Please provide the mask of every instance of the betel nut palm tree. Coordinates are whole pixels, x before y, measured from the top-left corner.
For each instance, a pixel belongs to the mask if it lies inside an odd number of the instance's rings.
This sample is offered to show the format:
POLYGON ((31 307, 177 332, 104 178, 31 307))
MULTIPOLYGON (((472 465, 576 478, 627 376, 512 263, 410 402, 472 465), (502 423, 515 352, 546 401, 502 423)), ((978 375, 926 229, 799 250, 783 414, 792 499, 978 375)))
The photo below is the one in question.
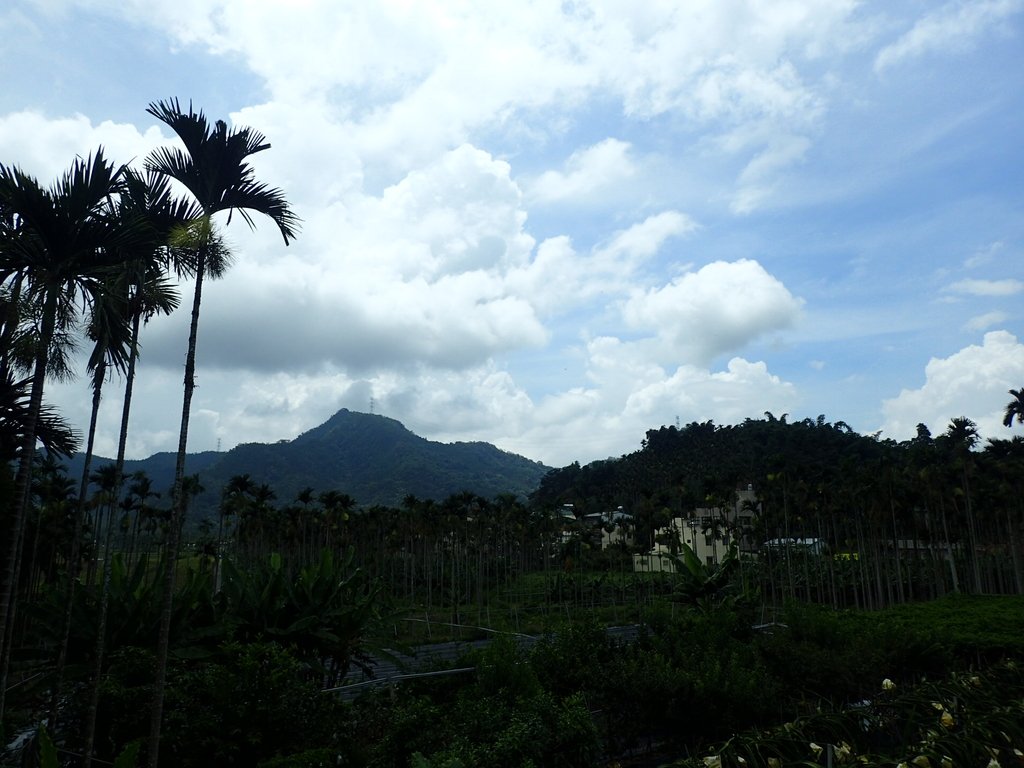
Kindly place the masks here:
MULTIPOLYGON (((0 200, 5 212, 0 227, 0 283, 17 285, 20 299, 32 308, 36 339, 31 371, 29 410, 23 428, 17 478, 9 512, 5 543, 8 552, 0 579, 0 644, 5 639, 10 621, 15 572, 30 495, 31 473, 46 377, 51 369, 52 344, 77 324, 79 302, 97 294, 104 277, 117 266, 110 250, 129 245, 141 236, 137 222, 116 222, 110 215, 112 197, 120 190, 124 169, 107 162, 101 147, 91 157, 77 159, 66 173, 49 189, 42 187, 36 179, 17 168, 0 166, 0 200)), ((6 664, 0 667, 0 711, 2 715, 6 664)))
MULTIPOLYGON (((169 257, 168 244, 172 230, 195 216, 197 210, 192 202, 172 197, 168 179, 153 173, 142 176, 129 169, 126 173, 124 188, 118 198, 116 213, 121 218, 142 220, 148 225, 151 238, 122 254, 126 269, 118 275, 118 296, 123 297, 125 321, 127 328, 127 359, 123 361, 125 384, 117 453, 113 481, 115 501, 120 499, 123 480, 128 426, 139 347, 140 326, 156 315, 171 313, 179 305, 179 296, 168 276, 169 257)), ((107 525, 101 586, 99 625, 94 653, 93 675, 84 731, 83 759, 87 765, 92 757, 99 702, 100 684, 106 650, 105 646, 107 617, 109 608, 112 559, 109 555, 113 520, 107 525)))
MULTIPOLYGON (((92 304, 85 335, 94 344, 87 362, 87 370, 91 375, 92 400, 89 426, 86 434, 84 460, 75 512, 67 577, 65 622, 58 652, 47 727, 55 731, 59 720, 59 704, 63 690, 64 676, 75 601, 79 556, 85 519, 86 501, 91 472, 98 418, 103 388, 109 367, 123 373, 127 365, 128 341, 123 284, 123 273, 114 273, 106 279, 92 304)), ((87 574, 87 582, 91 571, 91 564, 87 574)), ((99 536, 99 525, 94 532, 99 536)))
POLYGON ((211 124, 201 111, 196 112, 190 103, 186 112, 176 99, 150 103, 147 112, 169 126, 184 147, 166 146, 154 150, 145 161, 147 169, 176 181, 186 189, 200 209, 199 217, 185 231, 194 244, 194 260, 190 270, 196 277, 184 376, 184 393, 172 501, 172 518, 167 540, 164 579, 164 599, 157 650, 157 665, 147 763, 153 768, 158 764, 160 733, 172 607, 175 563, 185 502, 185 460, 191 403, 194 387, 197 334, 203 284, 211 257, 221 250, 214 234, 211 218, 219 212, 238 213, 253 227, 252 213, 268 216, 277 225, 286 245, 297 235, 299 220, 290 208, 282 191, 257 181, 248 158, 271 147, 262 133, 247 127, 229 129, 222 120, 211 124))

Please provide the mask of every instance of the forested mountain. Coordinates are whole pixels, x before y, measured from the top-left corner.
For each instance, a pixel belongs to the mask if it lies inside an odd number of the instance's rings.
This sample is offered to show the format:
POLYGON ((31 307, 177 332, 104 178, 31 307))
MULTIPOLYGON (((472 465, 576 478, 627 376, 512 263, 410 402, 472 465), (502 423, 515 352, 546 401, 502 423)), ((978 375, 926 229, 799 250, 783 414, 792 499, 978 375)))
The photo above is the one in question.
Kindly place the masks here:
POLYGON ((619 504, 631 508, 653 503, 680 513, 705 504, 708 497, 729 498, 737 488, 752 485, 763 492, 767 478, 788 476, 803 483, 839 485, 843 479, 850 480, 855 469, 880 460, 894 444, 856 434, 844 422, 828 423, 823 416, 791 423, 768 413, 764 420, 747 419, 739 425, 717 425, 711 421, 691 423, 683 427, 669 426, 648 430, 640 450, 617 459, 609 459, 582 466, 576 463, 549 473, 531 499, 545 505, 572 503, 588 513, 619 504))
MULTIPOLYGON (((336 490, 350 495, 361 505, 399 505, 407 495, 439 500, 466 490, 488 499, 505 492, 524 496, 536 489, 549 467, 481 442, 447 444, 430 441, 415 435, 394 419, 342 409, 326 422, 287 442, 242 444, 225 453, 207 452, 188 456, 187 475, 198 474, 203 489, 191 506, 198 516, 215 510, 222 489, 233 476, 248 474, 254 483, 270 485, 280 500, 292 499, 302 488, 312 487, 318 492, 336 490)), ((158 491, 166 492, 173 481, 174 454, 162 453, 143 460, 126 463, 126 473, 145 471, 158 491)), ((81 470, 80 455, 69 461, 69 474, 74 478, 81 470)), ((93 465, 94 469, 111 460, 96 458, 93 465)))

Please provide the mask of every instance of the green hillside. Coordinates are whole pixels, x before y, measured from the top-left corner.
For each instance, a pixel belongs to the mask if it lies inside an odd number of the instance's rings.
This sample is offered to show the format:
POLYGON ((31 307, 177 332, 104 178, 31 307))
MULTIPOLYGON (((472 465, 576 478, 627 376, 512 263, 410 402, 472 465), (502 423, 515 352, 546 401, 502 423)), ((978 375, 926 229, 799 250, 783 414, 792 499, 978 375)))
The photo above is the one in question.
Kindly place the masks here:
MULTIPOLYGON (((485 442, 443 444, 416 436, 395 419, 343 409, 324 423, 287 442, 242 444, 224 453, 206 452, 189 456, 186 472, 199 475, 204 490, 192 504, 195 517, 208 516, 217 506, 221 490, 231 477, 247 473, 255 483, 271 485, 280 500, 290 500, 306 486, 320 491, 337 490, 352 496, 361 505, 399 505, 407 495, 439 500, 466 490, 489 499, 504 492, 524 496, 534 491, 550 467, 501 450, 485 442)), ((161 453, 144 460, 128 462, 126 472, 146 471, 158 491, 166 492, 173 482, 174 454, 161 453)), ((74 478, 81 470, 80 455, 69 461, 69 473, 74 478)), ((94 460, 94 468, 111 461, 100 458, 94 460)))

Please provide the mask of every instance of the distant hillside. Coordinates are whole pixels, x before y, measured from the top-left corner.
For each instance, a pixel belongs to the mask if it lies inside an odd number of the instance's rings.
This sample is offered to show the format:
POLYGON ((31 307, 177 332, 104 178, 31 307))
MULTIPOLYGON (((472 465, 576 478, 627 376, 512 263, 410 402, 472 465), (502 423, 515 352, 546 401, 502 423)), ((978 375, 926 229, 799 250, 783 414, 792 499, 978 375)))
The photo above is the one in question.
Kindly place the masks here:
MULTIPOLYGON (((534 491, 550 467, 481 442, 448 444, 430 441, 416 435, 392 418, 342 410, 319 426, 291 440, 268 444, 257 443, 243 444, 225 453, 207 452, 189 455, 186 472, 199 475, 205 492, 196 499, 195 510, 204 514, 216 508, 221 489, 233 475, 249 474, 254 482, 270 484, 281 502, 291 501, 302 488, 311 487, 316 491, 337 490, 349 494, 361 505, 380 504, 398 506, 406 495, 440 500, 460 491, 470 491, 488 499, 505 492, 525 496, 534 491)), ((151 477, 157 490, 168 491, 173 481, 175 454, 159 453, 147 459, 127 462, 126 472, 143 470, 151 477)), ((77 456, 68 464, 72 478, 81 473, 82 456, 77 456)), ((96 458, 93 467, 112 460, 96 458)))
POLYGON ((768 413, 766 420, 747 419, 739 425, 715 425, 712 421, 648 430, 641 449, 617 459, 596 461, 584 466, 575 463, 548 473, 530 499, 544 508, 572 504, 578 510, 593 512, 622 505, 629 509, 640 507, 681 511, 706 504, 709 497, 729 499, 736 489, 751 485, 760 492, 783 485, 780 477, 816 486, 840 488, 857 468, 874 466, 881 461, 887 446, 871 436, 860 436, 841 420, 831 424, 822 417, 787 423, 787 414, 778 419, 768 413))

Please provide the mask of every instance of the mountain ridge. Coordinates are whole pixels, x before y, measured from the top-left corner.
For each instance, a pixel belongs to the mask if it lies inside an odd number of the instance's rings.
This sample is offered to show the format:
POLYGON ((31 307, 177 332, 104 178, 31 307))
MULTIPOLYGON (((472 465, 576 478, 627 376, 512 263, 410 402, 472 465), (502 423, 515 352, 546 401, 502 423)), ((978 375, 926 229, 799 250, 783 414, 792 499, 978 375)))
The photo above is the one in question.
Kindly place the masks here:
MULTIPOLYGON (((242 443, 225 452, 206 451, 187 455, 186 472, 190 475, 198 474, 202 490, 191 505, 200 518, 216 510, 222 487, 235 475, 248 474, 256 484, 266 483, 276 492, 278 504, 289 503, 302 488, 311 487, 318 493, 334 489, 351 495, 359 505, 399 505, 407 495, 436 500, 467 490, 488 499, 505 492, 526 497, 551 468, 482 441, 441 443, 418 436, 390 417, 341 409, 324 422, 291 439, 268 443, 242 443)), ((145 470, 155 489, 168 495, 173 481, 176 454, 162 451, 145 459, 126 461, 126 473, 145 470)), ((68 462, 70 476, 80 476, 84 458, 79 453, 68 462)), ((94 471, 113 459, 94 457, 92 467, 94 471)))

